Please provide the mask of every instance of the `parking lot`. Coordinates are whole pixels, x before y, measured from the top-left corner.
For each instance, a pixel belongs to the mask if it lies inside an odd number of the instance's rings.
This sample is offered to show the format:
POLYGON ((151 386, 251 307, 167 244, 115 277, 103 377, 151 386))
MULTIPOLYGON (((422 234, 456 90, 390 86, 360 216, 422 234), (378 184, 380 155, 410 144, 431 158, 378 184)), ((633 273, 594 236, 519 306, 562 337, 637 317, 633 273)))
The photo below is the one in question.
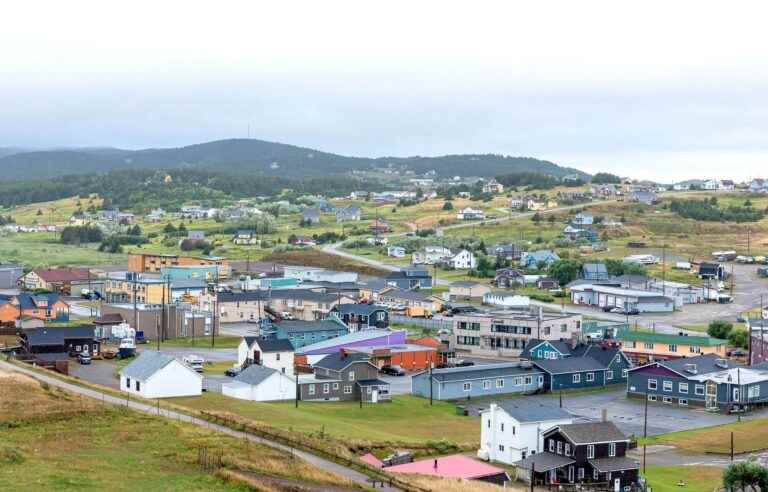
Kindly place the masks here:
MULTIPOLYGON (((570 395, 563 394, 563 407, 577 418, 585 420, 599 420, 603 409, 607 409, 609 420, 613 421, 624 433, 643 436, 644 404, 642 400, 627 399, 624 388, 602 392, 570 395)), ((735 421, 735 416, 716 414, 693 408, 683 408, 653 403, 648 404, 648 434, 652 435, 682 430, 718 425, 735 421)), ((526 399, 536 399, 547 405, 559 405, 559 397, 556 393, 544 395, 525 396, 526 399)), ((483 400, 482 402, 472 403, 468 406, 471 413, 476 415, 480 409, 487 408, 491 400, 483 400)))

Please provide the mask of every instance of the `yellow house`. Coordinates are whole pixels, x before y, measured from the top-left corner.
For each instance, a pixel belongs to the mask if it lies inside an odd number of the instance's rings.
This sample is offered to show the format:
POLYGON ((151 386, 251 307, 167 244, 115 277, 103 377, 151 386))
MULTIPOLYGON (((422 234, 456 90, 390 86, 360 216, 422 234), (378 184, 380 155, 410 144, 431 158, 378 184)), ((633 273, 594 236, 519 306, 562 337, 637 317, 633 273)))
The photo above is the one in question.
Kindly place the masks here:
POLYGON ((617 339, 623 352, 637 364, 643 364, 655 360, 665 360, 709 354, 715 354, 722 357, 726 356, 727 341, 706 336, 688 336, 623 330, 617 334, 617 339))
POLYGON ((133 303, 135 298, 135 303, 146 304, 162 304, 172 298, 168 288, 168 283, 158 278, 148 278, 142 275, 130 272, 116 272, 107 276, 104 289, 106 301, 110 303, 133 303))

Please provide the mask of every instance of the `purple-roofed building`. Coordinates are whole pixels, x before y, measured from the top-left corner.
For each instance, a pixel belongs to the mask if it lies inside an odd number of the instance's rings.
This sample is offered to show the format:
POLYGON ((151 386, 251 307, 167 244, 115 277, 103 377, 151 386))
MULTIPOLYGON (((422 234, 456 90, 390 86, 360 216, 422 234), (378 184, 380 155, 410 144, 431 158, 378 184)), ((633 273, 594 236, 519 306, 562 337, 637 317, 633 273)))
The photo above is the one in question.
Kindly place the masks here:
POLYGON ((391 345, 401 345, 406 343, 407 330, 390 331, 390 330, 374 330, 364 330, 322 341, 302 347, 296 351, 296 355, 313 355, 338 353, 342 349, 346 348, 365 347, 385 347, 391 345))

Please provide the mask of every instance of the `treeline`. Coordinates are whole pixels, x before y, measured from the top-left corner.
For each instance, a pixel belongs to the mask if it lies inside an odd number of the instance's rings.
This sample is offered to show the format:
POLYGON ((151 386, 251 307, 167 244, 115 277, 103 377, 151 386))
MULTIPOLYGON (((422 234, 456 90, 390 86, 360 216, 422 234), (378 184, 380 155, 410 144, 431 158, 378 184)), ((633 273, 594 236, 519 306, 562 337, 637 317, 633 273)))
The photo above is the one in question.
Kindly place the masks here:
POLYGON ((344 195, 353 190, 372 190, 382 187, 378 184, 346 176, 298 177, 285 177, 267 176, 259 173, 245 174, 198 169, 170 170, 122 170, 84 175, 73 175, 48 179, 0 182, 0 206, 7 207, 53 200, 74 196, 85 196, 96 193, 104 199, 104 208, 115 207, 130 209, 139 214, 158 207, 174 209, 191 200, 208 203, 212 206, 220 206, 228 200, 259 195, 270 197, 280 195, 288 198, 305 194, 315 194, 344 195))
POLYGON ((731 205, 723 208, 718 207, 718 202, 716 196, 709 199, 672 200, 669 206, 672 211, 685 218, 704 221, 741 222, 752 222, 761 220, 766 214, 766 210, 757 209, 753 207, 750 201, 745 202, 742 206, 731 205))
POLYGON ((496 180, 505 186, 510 187, 515 187, 526 186, 538 189, 550 189, 559 186, 578 187, 584 185, 584 181, 580 179, 565 179, 546 174, 531 172, 522 172, 497 176, 496 180))

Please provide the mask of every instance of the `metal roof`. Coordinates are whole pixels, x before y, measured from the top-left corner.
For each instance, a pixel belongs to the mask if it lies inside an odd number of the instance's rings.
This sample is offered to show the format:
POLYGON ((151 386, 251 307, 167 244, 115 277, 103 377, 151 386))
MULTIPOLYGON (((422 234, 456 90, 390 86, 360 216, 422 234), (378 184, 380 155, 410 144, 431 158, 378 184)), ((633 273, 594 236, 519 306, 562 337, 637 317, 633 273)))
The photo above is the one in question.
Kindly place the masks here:
POLYGON ((621 457, 616 457, 602 458, 589 460, 589 463, 601 473, 609 473, 627 470, 632 470, 639 469, 639 461, 623 456, 621 457))
POLYGON ((237 375, 234 379, 235 381, 256 386, 276 373, 280 373, 277 370, 259 365, 251 365, 237 375))
POLYGON ((364 342, 378 338, 387 336, 391 336, 406 330, 393 331, 387 330, 370 329, 351 333, 337 337, 325 340, 299 348, 297 353, 302 354, 333 347, 351 344, 360 345, 364 342))
POLYGON ((560 359, 546 359, 533 361, 533 365, 550 374, 560 374, 576 372, 593 371, 598 371, 605 370, 606 366, 595 359, 591 357, 568 357, 560 359))
POLYGON ((294 352, 294 347, 290 340, 285 339, 254 337, 245 337, 247 343, 249 347, 256 343, 258 344, 260 351, 265 353, 278 352, 294 352))
POLYGON ((557 427, 573 444, 584 444, 626 441, 629 439, 611 422, 589 422, 587 423, 581 423, 562 425, 557 427))
POLYGON ((533 468, 535 472, 545 472, 563 467, 575 463, 573 459, 547 452, 533 454, 522 460, 515 462, 514 465, 520 469, 524 469, 529 470, 533 468))
POLYGON ((557 406, 549 405, 545 405, 539 402, 527 398, 505 399, 497 405, 506 412, 509 416, 522 423, 529 422, 541 422, 545 421, 565 419, 574 417, 569 412, 557 406))
MULTIPOLYGON (((514 363, 503 363, 479 365, 475 366, 434 369, 432 372, 433 379, 440 382, 464 381, 464 380, 519 375, 540 374, 541 371, 530 365, 523 363, 516 362, 514 363)), ((418 374, 428 374, 428 371, 424 371, 418 374)))
POLYGON ((353 353, 345 355, 340 352, 333 354, 329 354, 314 365, 316 367, 338 371, 340 371, 351 364, 358 362, 364 362, 369 363, 369 356, 366 354, 353 353))
POLYGON ((72 339, 95 338, 94 326, 74 326, 72 327, 49 327, 26 329, 22 331, 27 341, 28 345, 34 346, 43 345, 63 345, 66 339, 72 339))
POLYGON ((700 336, 678 335, 638 331, 626 330, 620 330, 616 337, 620 341, 634 341, 652 343, 673 344, 682 345, 716 346, 726 344, 725 340, 718 339, 707 336, 700 336))
POLYGON ((341 329, 347 329, 346 325, 339 321, 330 318, 325 320, 308 321, 294 320, 285 320, 278 323, 273 323, 274 326, 288 333, 312 332, 319 331, 337 331, 341 329))
MULTIPOLYGON (((130 378, 141 380, 145 380, 149 378, 157 372, 175 360, 173 356, 152 350, 146 350, 141 352, 137 358, 120 371, 120 375, 130 378)), ((188 369, 190 373, 194 374, 202 378, 203 377, 183 363, 181 364, 188 369)))

